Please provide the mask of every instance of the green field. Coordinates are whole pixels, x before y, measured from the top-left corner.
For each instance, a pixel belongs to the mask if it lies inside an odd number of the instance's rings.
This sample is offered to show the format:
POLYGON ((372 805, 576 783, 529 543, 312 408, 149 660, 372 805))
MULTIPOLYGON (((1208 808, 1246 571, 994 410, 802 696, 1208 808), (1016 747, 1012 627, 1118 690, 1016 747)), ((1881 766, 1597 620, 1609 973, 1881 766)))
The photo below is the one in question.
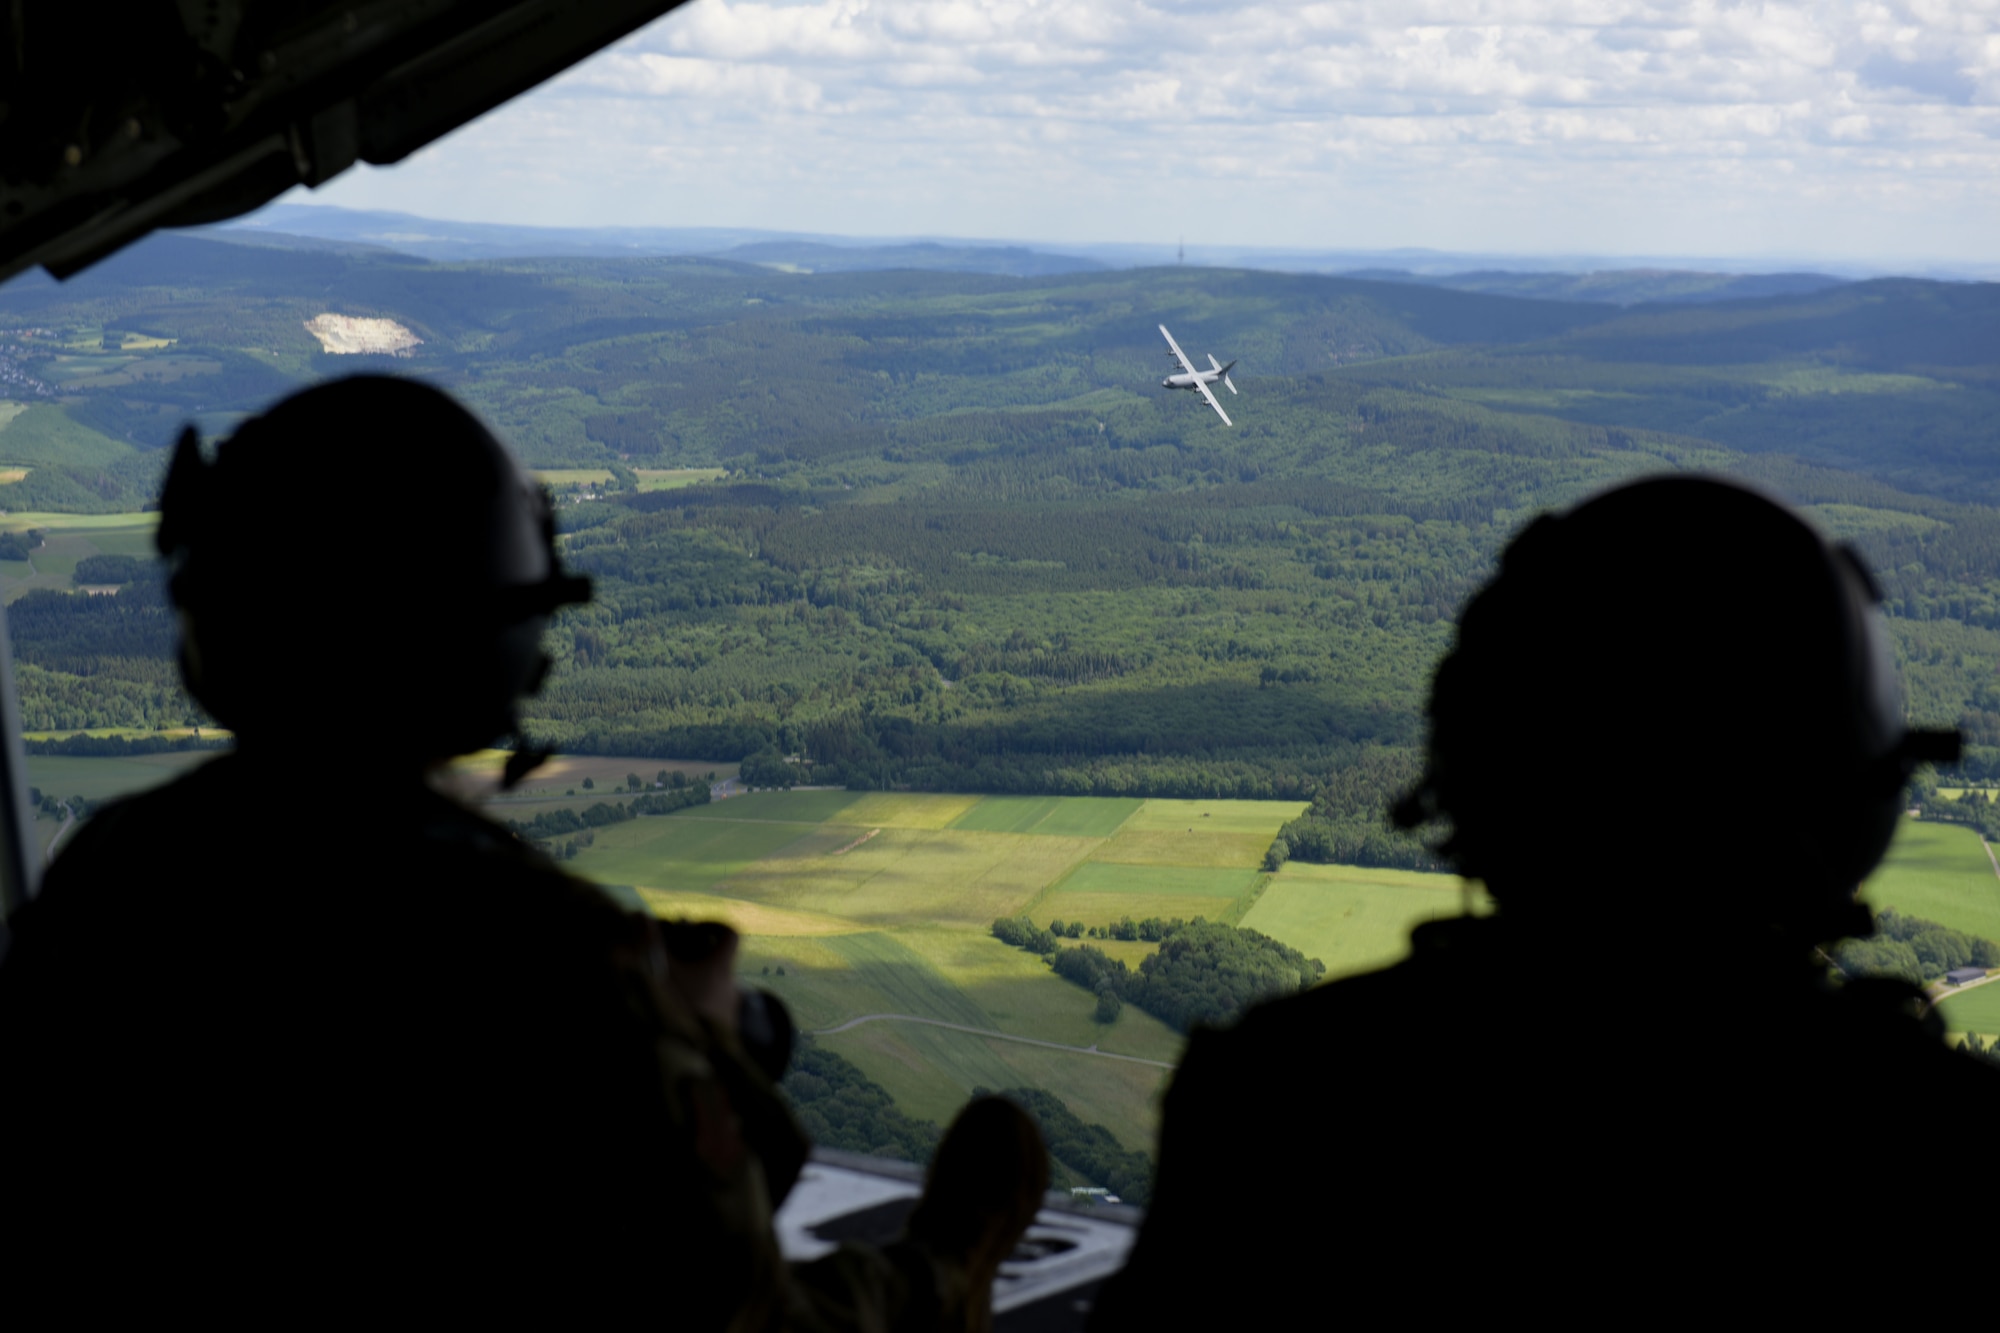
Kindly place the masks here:
MULTIPOLYGON (((976 1086, 1041 1086, 1133 1148, 1150 1148, 1166 1068, 1104 1058, 1083 1048, 1171 1065, 1182 1037, 1130 1005, 1112 1025, 1096 1023, 1092 996, 1052 975, 1042 959, 991 938, 990 921, 1006 914, 1107 925, 1123 918, 1208 916, 1258 930, 1325 962, 1330 978, 1386 967, 1406 955, 1413 926, 1464 912, 1468 893, 1456 876, 1291 862, 1272 875, 1260 870, 1263 846, 1299 803, 957 795, 902 792, 796 791, 759 793, 599 828, 570 866, 661 915, 727 920, 743 932, 742 973, 784 997, 804 1030, 843 1029, 820 1038, 888 1089, 909 1112, 944 1122, 976 1086), (967 1032, 890 1017, 842 1026, 873 1015, 897 1015, 961 1025, 967 1032)), ((1969 829, 1908 821, 1867 892, 1869 901, 2000 938, 2000 881, 1969 829)), ((489 803, 492 814, 516 818, 624 795, 624 773, 705 769, 677 760, 586 757, 560 760, 514 797, 489 803), (597 789, 563 796, 589 774, 597 789)), ((99 799, 159 783, 209 755, 185 753, 114 759, 30 758, 29 781, 57 795, 99 799)), ((1941 1013, 1951 1030, 2000 1034, 2000 984, 1945 1000, 1941 1013)), ((1099 941, 1098 946, 1135 967, 1155 946, 1137 941, 1099 941)), ((467 771, 486 776, 497 754, 467 760, 467 771)), ((1473 910, 1491 910, 1475 886, 1473 910)), ((57 825, 39 820, 44 842, 57 825)))
POLYGON ((157 515, 100 515, 0 514, 0 531, 42 531, 43 542, 24 560, 0 560, 0 600, 11 603, 34 588, 71 591, 76 585, 73 577, 78 561, 89 555, 130 555, 144 560, 154 556, 153 529, 157 515))
POLYGON ((214 752, 187 751, 126 757, 82 758, 65 756, 31 755, 26 758, 28 781, 33 786, 62 800, 77 795, 96 802, 161 784, 189 768, 214 757, 214 752))
POLYGON ((725 468, 693 468, 647 469, 635 469, 635 474, 639 479, 641 492, 677 489, 700 482, 718 480, 728 475, 725 468))
POLYGON ((132 531, 146 533, 148 540, 160 517, 157 511, 103 514, 28 512, 0 513, 0 531, 23 531, 34 530, 57 531, 84 530, 103 532, 132 531))
POLYGON ((1863 886, 1862 897, 1875 910, 1887 908, 1937 922, 1972 935, 2000 941, 2000 881, 1976 831, 1968 827, 1904 819, 1881 867, 1863 886))
MULTIPOLYGON (((1259 930, 1326 963, 1330 979, 1390 966, 1408 954, 1409 931, 1426 921, 1463 915, 1467 904, 1465 881, 1451 875, 1358 867, 1288 862, 1238 923, 1247 928, 1259 930)), ((1476 890, 1472 901, 1475 911, 1490 911, 1490 900, 1476 890)))
MULTIPOLYGON (((727 919, 746 935, 741 965, 749 978, 782 994, 806 1030, 828 1029, 871 1014, 905 1015, 982 1030, 967 1033, 895 1018, 872 1021, 823 1037, 918 1114, 945 1120, 974 1087, 1028 1084, 1046 1088, 1133 1147, 1148 1147, 1165 1068, 982 1035, 988 1032, 1171 1064, 1182 1039, 1157 1020, 1129 1006, 1110 1026, 1095 1023, 1093 996, 1053 976, 1041 959, 991 938, 991 921, 1016 914, 1110 924, 1125 916, 1236 917, 1266 881, 1258 866, 1274 830, 1302 807, 1299 802, 1153 801, 1125 798, 975 796, 896 792, 794 791, 759 793, 602 829, 571 866, 603 882, 632 887, 657 913, 727 919)), ((1134 966, 1152 946, 1114 942, 1109 946, 1134 966)))
MULTIPOLYGON (((213 752, 187 751, 150 755, 108 758, 32 755, 25 757, 28 785, 61 801, 80 796, 94 803, 159 785, 196 764, 213 757, 213 752)), ((34 831, 39 848, 45 853, 62 827, 62 821, 36 813, 34 831)))
POLYGON ((1948 1030, 1955 1032, 1974 1032, 1989 1036, 2000 1036, 2000 983, 1986 983, 1959 995, 1945 999, 1939 1006, 1939 1014, 1948 1030))
POLYGON ((991 796, 981 801, 960 815, 954 822, 953 827, 969 830, 1026 834, 1044 819, 1054 813, 1063 799, 1058 797, 1025 797, 991 796))

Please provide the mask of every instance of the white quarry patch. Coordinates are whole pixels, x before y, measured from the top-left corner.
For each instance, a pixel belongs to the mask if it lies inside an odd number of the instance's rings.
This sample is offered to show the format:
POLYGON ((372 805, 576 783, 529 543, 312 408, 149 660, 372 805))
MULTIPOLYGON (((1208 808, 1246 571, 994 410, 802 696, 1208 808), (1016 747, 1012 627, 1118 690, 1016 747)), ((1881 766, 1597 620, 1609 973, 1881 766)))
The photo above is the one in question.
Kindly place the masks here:
POLYGON ((407 356, 423 341, 408 328, 391 319, 347 316, 323 312, 304 324, 328 354, 384 354, 407 356))

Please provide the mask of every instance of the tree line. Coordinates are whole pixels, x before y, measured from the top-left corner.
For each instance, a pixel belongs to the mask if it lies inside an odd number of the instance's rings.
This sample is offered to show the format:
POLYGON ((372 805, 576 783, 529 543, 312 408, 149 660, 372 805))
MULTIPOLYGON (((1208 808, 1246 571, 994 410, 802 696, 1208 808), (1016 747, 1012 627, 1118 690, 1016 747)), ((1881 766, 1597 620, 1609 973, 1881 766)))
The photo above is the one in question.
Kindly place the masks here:
POLYGON ((780 1085, 803 1130, 816 1145, 921 1164, 928 1163, 941 1135, 935 1122, 913 1118, 898 1108, 889 1093, 852 1063, 809 1037, 801 1037, 794 1048, 791 1063, 780 1085))
POLYGON ((1423 763, 1422 752, 1412 746, 1368 746, 1357 749, 1348 764, 1325 775, 1312 793, 1310 809, 1282 826, 1266 855, 1264 869, 1274 871, 1289 859, 1318 863, 1364 865, 1438 872, 1450 868, 1420 837, 1390 827, 1387 816, 1389 805, 1418 781, 1423 763))
POLYGON ((1985 939, 1921 918, 1886 909, 1876 914, 1876 933, 1871 937, 1842 941, 1833 954, 1834 964, 1849 975, 1894 977, 1921 987, 1955 969, 1971 966, 1989 969, 2000 967, 2000 942, 1985 939))
POLYGON ((1127 1002, 1185 1033, 1197 1026, 1226 1026, 1257 1002, 1306 989, 1325 976, 1324 964, 1257 931, 1196 918, 1186 923, 1153 921, 1150 928, 1160 939, 1160 948, 1142 960, 1136 972, 1092 945, 1064 948, 1058 942, 1076 923, 1053 922, 1046 930, 1021 919, 996 919, 991 932, 1003 941, 1045 956, 1056 974, 1098 997, 1097 1021, 1113 1022, 1127 1002))
MULTIPOLYGON (((1105 1126, 1083 1121, 1056 1096, 1041 1089, 1018 1087, 997 1094, 1015 1103, 1035 1121, 1052 1160, 1089 1184, 1108 1189, 1123 1203, 1144 1207, 1150 1200, 1154 1164, 1147 1153, 1125 1148, 1105 1126)), ((974 1088, 973 1097, 990 1095, 988 1088, 974 1088)))
POLYGON ((204 737, 194 732, 172 735, 94 736, 83 731, 62 737, 28 738, 23 741, 25 753, 33 755, 54 755, 78 757, 121 757, 165 753, 220 750, 230 748, 232 741, 212 736, 204 737))
MULTIPOLYGON (((540 812, 526 820, 505 819, 505 825, 518 836, 531 841, 547 841, 604 827, 643 816, 656 816, 710 802, 710 788, 705 784, 694 784, 678 788, 644 793, 627 802, 597 802, 580 812, 564 807, 540 812)), ((567 853, 574 856, 574 843, 567 853)))
MULTIPOLYGON (((942 1134, 935 1122, 914 1117, 899 1109, 888 1092, 849 1061, 808 1036, 799 1040, 780 1088, 802 1128, 815 1145, 920 1164, 928 1163, 942 1134)), ((999 1093, 1020 1106, 1036 1122, 1054 1165, 1083 1181, 1109 1188, 1126 1202, 1143 1205, 1149 1198, 1153 1164, 1147 1154, 1124 1148, 1105 1126, 1081 1119, 1056 1096, 1038 1089, 1016 1088, 999 1093)), ((986 1088, 974 1088, 973 1097, 990 1095, 986 1088)))

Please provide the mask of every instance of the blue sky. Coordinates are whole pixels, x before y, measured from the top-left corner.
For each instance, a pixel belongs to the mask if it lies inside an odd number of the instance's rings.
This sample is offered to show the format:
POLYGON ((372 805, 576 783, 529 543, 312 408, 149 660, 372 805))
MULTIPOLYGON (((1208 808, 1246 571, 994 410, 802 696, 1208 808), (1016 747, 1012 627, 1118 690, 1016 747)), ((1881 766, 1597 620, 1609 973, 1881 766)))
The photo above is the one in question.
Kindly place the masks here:
POLYGON ((1899 3, 1684 3, 1679 0, 1360 0, 1308 3, 1043 0, 753 3, 696 0, 624 42, 390 170, 360 169, 297 201, 398 209, 444 218, 560 225, 742 226, 855 234, 1337 248, 1431 247, 1461 251, 1845 260, 1889 264, 1994 264, 2000 247, 2000 0, 1899 3))

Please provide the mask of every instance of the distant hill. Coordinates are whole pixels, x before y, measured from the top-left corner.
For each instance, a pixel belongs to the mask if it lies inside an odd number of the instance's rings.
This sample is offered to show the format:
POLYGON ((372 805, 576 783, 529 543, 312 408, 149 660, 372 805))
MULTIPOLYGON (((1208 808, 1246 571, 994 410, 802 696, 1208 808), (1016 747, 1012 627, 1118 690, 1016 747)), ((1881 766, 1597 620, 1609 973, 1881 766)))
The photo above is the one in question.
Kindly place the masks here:
POLYGON ((1022 247, 990 247, 922 242, 897 245, 837 245, 795 240, 760 241, 716 252, 715 257, 808 273, 914 270, 1013 275, 1027 277, 1100 270, 1107 267, 1097 261, 1073 256, 1045 253, 1022 247))
POLYGON ((276 203, 240 221, 197 231, 218 240, 242 240, 260 233, 361 244, 442 262, 531 257, 627 257, 710 253, 764 240, 789 239, 783 233, 747 228, 658 228, 636 227, 570 228, 448 221, 395 212, 276 203))
MULTIPOLYGON (((1153 325, 1168 322, 1193 354, 1240 360, 1239 383, 1298 378, 1284 393, 1319 399, 1310 377, 1417 392, 1508 415, 1668 432, 1750 453, 1788 452, 1919 490, 2000 499, 2000 285, 1893 279, 1843 284, 1815 275, 1745 276, 1634 272, 1615 281, 1528 274, 1466 275, 1489 291, 1402 273, 1392 280, 1189 267, 1022 272, 1061 259, 1029 250, 916 244, 863 248, 775 238, 740 240, 721 255, 435 263, 352 239, 319 248, 264 230, 253 245, 190 234, 157 235, 63 284, 28 276, 0 290, 0 310, 24 319, 96 319, 101 327, 178 340, 172 378, 76 377, 61 386, 70 416, 111 438, 154 448, 181 414, 245 412, 298 379, 360 366, 364 358, 328 357, 304 327, 320 314, 393 319, 423 341, 405 368, 469 383, 538 464, 584 466, 625 450, 635 431, 702 466, 748 451, 827 455, 902 431, 929 410, 893 387, 900 376, 949 376, 951 410, 1025 407, 1098 391, 1151 394, 1165 355, 1153 325), (536 359, 590 358, 663 338, 656 388, 634 371, 530 369, 536 359), (1696 278, 1736 299, 1695 301, 1696 278), (1025 282, 1038 294, 1027 306, 1013 302, 1025 282), (566 389, 558 398, 532 386, 545 379, 566 389), (1752 297, 1759 284, 1802 289, 1752 297)), ((1195 439, 1194 423, 1168 415, 1171 439, 1195 439)))
MULTIPOLYGON (((919 270, 1034 277, 1065 273, 1162 267, 1175 258, 1173 247, 1133 244, 1058 244, 926 237, 870 238, 709 227, 547 227, 438 220, 400 213, 278 203, 244 220, 195 232, 213 239, 277 247, 391 251, 440 262, 533 258, 714 257, 807 273, 919 270)), ((1678 260, 1616 261, 1594 256, 1518 257, 1440 252, 1409 248, 1372 252, 1199 245, 1187 252, 1192 266, 1347 277, 1525 298, 1620 305, 1709 303, 1813 292, 1877 273, 1754 272, 1735 262, 1678 260)))
MULTIPOLYGON (((189 419, 213 436, 301 383, 363 369, 420 375, 459 394, 537 469, 575 469, 561 491, 566 552, 596 583, 596 601, 551 630, 560 669, 530 714, 537 735, 579 752, 741 759, 803 755, 810 780, 965 791, 1313 799, 1327 853, 1415 865, 1422 848, 1381 830, 1380 805, 1414 765, 1424 684, 1462 600, 1526 516, 1634 475, 1683 467, 1734 473, 1794 499, 1833 534, 1856 541, 1882 583, 1913 717, 1966 725, 1977 772, 2000 770, 2000 284, 1886 279, 1704 303, 1607 304, 1600 288, 1510 295, 1433 283, 1178 265, 1024 275, 907 267, 967 257, 903 242, 898 270, 787 272, 844 247, 773 237, 707 238, 716 255, 430 261, 359 238, 306 246, 154 236, 63 284, 31 277, 0 287, 0 478, 0 510, 134 510, 156 494, 162 449, 189 419), (1159 322, 1194 356, 1236 360, 1235 429, 1159 382, 1168 365, 1159 322), (306 326, 324 315, 393 322, 410 333, 403 357, 328 354, 306 326)), ((24 711, 49 726, 143 725, 135 700, 172 678, 165 606, 48 592, 16 634, 24 711)), ((354 487, 358 540, 369 540, 366 497, 397 476, 394 422, 325 459, 327 483, 354 487)), ((1643 754, 1647 709, 1605 722, 1643 754)))
POLYGON ((1608 270, 1577 273, 1552 272, 1476 271, 1436 275, 1393 269, 1350 270, 1341 276, 1389 282, 1405 282, 1463 291, 1531 298, 1597 302, 1625 306, 1648 304, 1693 304, 1810 294, 1841 285, 1848 280, 1818 273, 1738 274, 1687 270, 1645 269, 1608 270))

